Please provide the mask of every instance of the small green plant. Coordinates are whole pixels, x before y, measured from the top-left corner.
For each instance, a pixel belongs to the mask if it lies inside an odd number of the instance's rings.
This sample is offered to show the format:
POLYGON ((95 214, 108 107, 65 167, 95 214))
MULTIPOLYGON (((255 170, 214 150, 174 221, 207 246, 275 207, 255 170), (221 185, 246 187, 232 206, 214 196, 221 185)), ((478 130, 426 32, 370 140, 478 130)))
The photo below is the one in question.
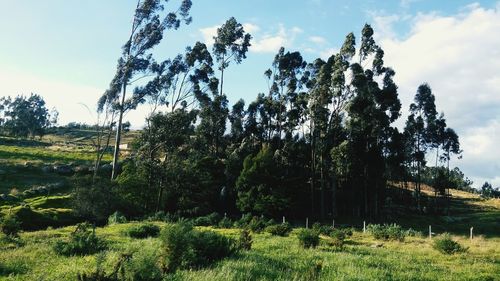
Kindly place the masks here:
POLYGON ((127 221, 126 217, 121 213, 117 211, 108 217, 108 223, 109 225, 116 224, 126 223, 127 221))
POLYGON ((252 242, 252 237, 250 231, 247 229, 245 228, 241 230, 240 235, 238 241, 238 248, 242 250, 250 250, 252 246, 253 240, 252 242))
POLYGON ((227 217, 223 217, 218 224, 218 227, 221 228, 231 228, 233 226, 233 222, 227 217))
POLYGON ((407 232, 400 226, 396 224, 392 224, 388 225, 386 224, 382 225, 378 224, 370 224, 367 228, 368 232, 372 234, 375 239, 386 240, 391 240, 404 241, 407 232))
POLYGON ((216 226, 220 220, 220 216, 219 214, 214 212, 208 215, 199 217, 195 219, 194 220, 194 225, 199 226, 216 226))
POLYGON ((248 224, 248 226, 253 232, 258 233, 262 232, 265 228, 267 225, 265 219, 262 218, 254 215, 248 224))
POLYGON ((299 241, 299 244, 304 248, 314 248, 318 246, 320 240, 319 233, 317 230, 309 229, 303 229, 298 232, 297 237, 299 241))
POLYGON ((127 235, 133 238, 143 239, 144 238, 153 237, 157 237, 158 236, 160 232, 160 228, 158 226, 151 223, 144 223, 132 227, 127 230, 127 235))
POLYGON ((459 253, 467 251, 467 248, 464 247, 457 242, 452 239, 450 235, 445 233, 439 237, 434 240, 433 244, 433 248, 444 254, 452 254, 459 253))
POLYGON ((95 229, 88 223, 81 223, 76 226, 76 230, 71 234, 69 241, 63 241, 61 240, 57 241, 54 247, 55 252, 61 255, 69 256, 76 255, 84 255, 93 254, 101 251, 106 249, 106 245, 105 241, 95 235, 95 229))
POLYGON ((265 230, 267 232, 273 235, 278 236, 284 236, 282 237, 288 236, 292 229, 291 225, 288 222, 284 222, 286 223, 271 225, 266 227, 265 230))
POLYGON ((210 231, 199 231, 194 229, 190 224, 184 223, 168 225, 161 233, 162 249, 161 267, 164 272, 172 273, 181 268, 196 268, 208 265, 216 261, 224 258, 234 253, 237 249, 235 241, 220 234, 210 231))
POLYGON ((19 232, 21 229, 21 225, 14 216, 10 215, 7 215, 0 220, 0 231, 9 237, 17 237, 19 232))
POLYGON ((318 222, 316 222, 312 225, 312 229, 320 233, 321 234, 325 235, 329 235, 331 231, 333 231, 334 228, 333 227, 328 225, 324 225, 318 222))
POLYGON ((343 248, 345 239, 346 239, 346 231, 343 229, 335 229, 331 231, 329 235, 331 239, 328 242, 330 246, 340 249, 343 248))

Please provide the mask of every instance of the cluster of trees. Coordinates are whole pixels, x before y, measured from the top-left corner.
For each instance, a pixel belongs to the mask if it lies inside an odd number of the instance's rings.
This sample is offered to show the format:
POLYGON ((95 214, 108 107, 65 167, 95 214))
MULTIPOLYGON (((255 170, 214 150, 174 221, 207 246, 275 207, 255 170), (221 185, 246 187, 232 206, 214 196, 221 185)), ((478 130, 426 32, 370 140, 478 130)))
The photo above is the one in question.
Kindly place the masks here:
MULTIPOLYGON (((230 107, 223 86, 229 82, 223 79, 231 64, 244 61, 252 38, 233 17, 218 29, 212 50, 199 41, 174 58, 157 62, 150 50, 162 40, 163 31, 191 21, 189 15, 190 1, 182 1, 176 13, 166 13, 159 1, 138 1, 130 38, 124 46, 115 77, 99 102, 99 111, 107 116, 117 117, 120 125, 123 113, 142 103, 150 103, 152 111, 135 145, 138 154, 125 162, 119 176, 117 166, 121 125, 116 132, 113 178, 138 213, 161 211, 176 212, 182 215, 199 215, 214 211, 225 212, 248 212, 272 217, 284 215, 324 218, 328 216, 347 215, 379 217, 386 200, 387 181, 414 182, 414 206, 421 211, 421 185, 429 150, 435 151, 435 183, 442 183, 442 176, 450 182, 449 160, 453 154, 461 154, 458 136, 447 126, 443 114, 438 114, 430 85, 422 84, 418 89, 403 131, 393 126, 402 113, 397 86, 393 80, 396 71, 384 64, 384 51, 375 42, 371 25, 365 25, 357 42, 354 33, 348 34, 340 50, 325 61, 319 58, 307 63, 300 53, 280 49, 268 69, 263 72, 270 86, 247 105, 242 99, 230 107), (134 88, 133 93, 127 96, 127 87, 145 77, 150 78, 134 88), (437 168, 447 162, 447 168, 437 168)), ((449 187, 447 183, 438 188, 449 187)))
POLYGON ((500 189, 499 187, 495 188, 488 182, 485 182, 482 186, 480 191, 478 192, 482 195, 481 196, 488 198, 499 198, 500 196, 500 189))
POLYGON ((10 96, 1 98, 0 101, 0 132, 5 135, 27 138, 43 137, 43 136, 48 128, 57 124, 58 112, 53 108, 50 112, 47 108, 44 100, 40 95, 32 94, 27 97, 22 95, 12 98, 10 96))

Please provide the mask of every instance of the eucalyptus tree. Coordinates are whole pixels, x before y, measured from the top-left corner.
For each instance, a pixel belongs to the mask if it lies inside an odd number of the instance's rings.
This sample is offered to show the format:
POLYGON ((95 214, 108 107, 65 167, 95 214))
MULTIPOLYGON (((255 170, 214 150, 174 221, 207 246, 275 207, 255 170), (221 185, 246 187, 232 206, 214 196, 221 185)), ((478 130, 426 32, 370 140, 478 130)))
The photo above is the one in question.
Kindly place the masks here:
POLYGON ((425 83, 418 87, 414 102, 410 106, 410 114, 407 119, 405 129, 412 147, 412 158, 416 175, 415 184, 415 188, 417 204, 417 208, 421 210, 421 171, 426 163, 425 156, 432 143, 432 127, 437 118, 437 113, 435 103, 435 98, 429 85, 425 83))
POLYGON ((362 31, 361 46, 359 51, 360 63, 351 64, 350 69, 352 73, 351 88, 353 95, 349 102, 347 110, 348 115, 347 126, 347 137, 349 144, 347 151, 351 159, 350 168, 351 183, 362 188, 356 191, 360 196, 361 202, 356 206, 358 214, 363 210, 364 214, 377 217, 383 201, 385 186, 385 162, 384 151, 388 145, 386 141, 392 129, 391 124, 399 117, 401 105, 398 97, 397 88, 393 80, 395 73, 392 69, 384 66, 383 58, 384 54, 381 48, 374 43, 373 36, 373 30, 369 25, 365 25, 362 31), (366 69, 361 65, 373 57, 371 67, 366 69))
POLYGON ((245 58, 249 47, 251 46, 250 41, 252 37, 249 33, 246 33, 241 23, 238 23, 234 17, 230 17, 221 27, 217 29, 217 34, 214 38, 213 52, 219 65, 219 69, 221 73, 220 80, 220 90, 219 94, 223 95, 224 73, 225 69, 229 66, 231 61, 233 61, 238 64, 245 58))
POLYGON ((265 71, 265 75, 269 82, 269 100, 273 105, 275 116, 274 115, 276 132, 279 142, 281 142, 283 131, 290 136, 292 135, 294 130, 300 125, 298 116, 301 109, 300 105, 297 106, 298 98, 300 90, 304 81, 301 77, 307 64, 303 59, 299 52, 286 52, 282 46, 276 55, 272 64, 272 68, 265 71))
POLYGON ((117 164, 119 156, 119 148, 121 140, 121 132, 123 116, 126 111, 134 108, 138 104, 127 102, 126 98, 127 94, 127 86, 131 85, 138 77, 138 75, 147 71, 151 65, 153 60, 151 50, 163 40, 163 32, 167 29, 175 29, 179 28, 182 22, 188 24, 192 21, 189 12, 192 4, 190 0, 182 0, 179 7, 173 12, 164 13, 164 3, 169 1, 151 0, 138 0, 132 21, 131 31, 128 39, 122 48, 122 54, 118 61, 116 73, 111 82, 109 88, 98 101, 98 110, 102 111, 105 104, 109 103, 112 104, 118 113, 116 132, 115 146, 113 158, 113 170, 111 178, 114 179, 117 173, 117 164))
POLYGON ((37 136, 42 137, 51 124, 51 118, 50 113, 42 96, 32 93, 28 97, 21 95, 14 98, 9 97, 4 97, 0 99, 0 105, 3 110, 3 130, 8 134, 13 136, 27 138, 27 137, 34 138, 37 136))

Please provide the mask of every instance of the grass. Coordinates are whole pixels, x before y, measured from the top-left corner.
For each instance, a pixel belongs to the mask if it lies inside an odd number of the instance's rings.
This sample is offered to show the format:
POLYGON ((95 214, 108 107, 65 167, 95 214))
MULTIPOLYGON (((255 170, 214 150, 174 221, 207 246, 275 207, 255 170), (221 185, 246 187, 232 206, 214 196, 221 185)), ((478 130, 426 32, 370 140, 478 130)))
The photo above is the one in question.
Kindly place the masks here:
MULTIPOLYGON (((211 267, 199 270, 181 271, 167 277, 166 280, 315 280, 391 280, 498 280, 500 276, 500 238, 487 239, 481 238, 470 241, 462 237, 453 237, 469 249, 466 254, 444 255, 434 250, 430 239, 409 237, 405 242, 384 242, 382 247, 371 247, 380 241, 373 240, 370 235, 357 232, 347 241, 344 249, 340 251, 329 247, 323 236, 319 247, 315 249, 304 249, 299 246, 296 235, 299 229, 295 229, 289 237, 277 237, 265 233, 253 235, 254 244, 252 250, 241 253, 237 256, 223 260, 211 267)), ((63 257, 55 254, 50 246, 57 240, 68 236, 75 227, 68 227, 59 229, 22 233, 21 238, 25 246, 16 247, 5 243, 0 244, 0 267, 6 268, 6 273, 0 272, 0 280, 74 280, 77 273, 90 270, 95 263, 96 255, 77 257, 63 257)), ((110 242, 110 249, 106 252, 107 260, 104 265, 107 270, 111 269, 113 262, 121 253, 130 249, 159 248, 161 243, 157 238, 135 239, 128 237, 124 234, 128 228, 137 225, 136 223, 114 225, 97 229, 97 234, 110 242)), ((214 229, 224 235, 237 237, 240 230, 232 229, 214 229)), ((160 226, 164 224, 155 223, 160 226)))

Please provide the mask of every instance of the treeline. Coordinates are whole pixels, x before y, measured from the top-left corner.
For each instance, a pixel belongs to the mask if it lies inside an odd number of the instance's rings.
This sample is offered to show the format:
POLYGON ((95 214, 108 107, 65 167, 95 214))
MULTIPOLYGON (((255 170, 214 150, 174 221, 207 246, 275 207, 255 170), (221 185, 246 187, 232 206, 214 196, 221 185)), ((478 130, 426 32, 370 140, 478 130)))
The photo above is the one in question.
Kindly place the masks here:
POLYGON ((42 138, 49 128, 57 123, 58 113, 55 109, 49 110, 46 106, 44 99, 40 95, 34 94, 30 94, 30 96, 26 96, 20 95, 13 98, 9 96, 0 98, 0 134, 9 136, 27 138, 33 138, 38 137, 42 138))
MULTIPOLYGON (((403 131, 392 125, 401 116, 401 105, 398 95, 398 88, 393 79, 395 71, 384 64, 384 52, 374 39, 372 26, 365 24, 358 41, 353 33, 348 34, 340 50, 325 61, 319 58, 307 63, 299 52, 291 52, 281 48, 264 74, 268 81, 268 88, 248 104, 241 99, 230 107, 223 86, 232 82, 223 77, 233 63, 242 63, 251 44, 251 37, 233 17, 218 29, 212 49, 199 42, 174 58, 158 62, 149 51, 163 38, 153 32, 179 27, 182 22, 189 23, 190 1, 182 1, 180 14, 163 14, 164 8, 157 5, 141 7, 137 10, 130 39, 126 43, 110 88, 99 101, 99 112, 121 124, 121 115, 142 103, 149 103, 153 110, 135 144, 136 156, 124 162, 121 175, 115 162, 112 177, 120 195, 128 205, 127 210, 139 213, 163 211, 186 216, 203 215, 214 211, 232 213, 250 213, 272 217, 285 215, 294 217, 305 216, 321 218, 343 215, 379 217, 386 201, 388 181, 412 182, 414 190, 414 209, 423 211, 421 192, 428 151, 436 152, 434 166, 439 167, 447 163, 446 168, 436 168, 433 178, 440 191, 451 186, 453 172, 448 168, 451 156, 461 152, 457 134, 447 125, 443 114, 438 114, 430 85, 423 83, 418 88, 403 131), (127 88, 146 74, 153 78, 136 87, 127 99, 127 88)), ((117 131, 115 155, 116 161, 121 134, 117 131)))

